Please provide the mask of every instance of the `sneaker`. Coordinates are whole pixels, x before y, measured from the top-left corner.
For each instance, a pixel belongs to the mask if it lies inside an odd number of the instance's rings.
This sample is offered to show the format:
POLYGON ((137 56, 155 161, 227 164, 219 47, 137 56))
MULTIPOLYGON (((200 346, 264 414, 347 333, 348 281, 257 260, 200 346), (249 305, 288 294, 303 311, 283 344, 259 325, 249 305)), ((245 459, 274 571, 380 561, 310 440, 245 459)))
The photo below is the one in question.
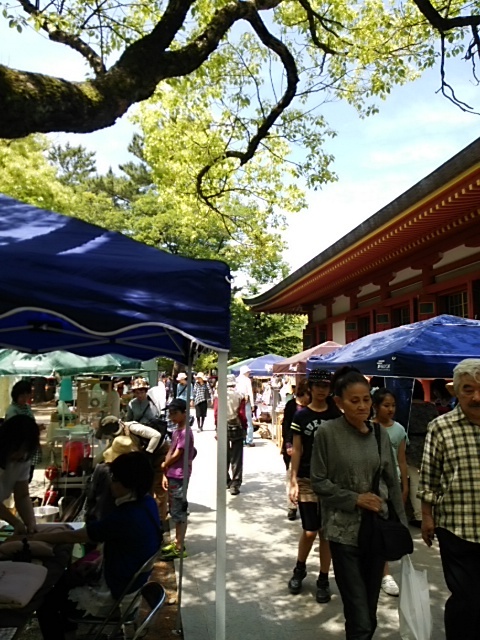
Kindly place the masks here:
POLYGON ((292 521, 296 520, 297 514, 297 509, 295 508, 290 508, 289 510, 288 508, 287 516, 288 520, 292 521))
POLYGON ((229 490, 231 495, 238 495, 240 493, 240 489, 236 486, 231 486, 229 490))
POLYGON ((251 442, 253 443, 246 443, 246 446, 250 447, 254 447, 256 446, 255 443, 251 442))
POLYGON ((382 578, 381 587, 384 592, 388 595, 393 596, 399 596, 399 588, 396 582, 391 575, 387 575, 382 578))
POLYGON ((329 585, 328 579, 324 581, 317 580, 316 587, 317 585, 316 594, 316 601, 319 603, 328 603, 331 599, 331 593, 329 585))
POLYGON ((288 588, 290 593, 294 595, 299 594, 301 590, 302 586, 302 582, 304 578, 305 578, 307 574, 306 570, 299 570, 295 568, 292 576, 288 583, 288 588))
POLYGON ((162 551, 161 559, 164 560, 172 560, 177 559, 181 557, 185 558, 189 556, 188 555, 184 546, 183 552, 178 549, 176 547, 164 552, 162 551))

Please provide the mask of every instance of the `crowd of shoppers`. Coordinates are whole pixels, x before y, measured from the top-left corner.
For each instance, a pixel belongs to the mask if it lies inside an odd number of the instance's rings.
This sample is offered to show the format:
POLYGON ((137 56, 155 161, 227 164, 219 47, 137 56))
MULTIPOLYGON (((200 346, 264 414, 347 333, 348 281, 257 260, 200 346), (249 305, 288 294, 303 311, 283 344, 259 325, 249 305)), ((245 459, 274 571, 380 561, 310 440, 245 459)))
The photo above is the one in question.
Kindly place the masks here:
MULTIPOLYGON (((294 521, 299 511, 302 526, 294 569, 286 585, 292 595, 299 594, 307 574, 307 561, 314 542, 319 537, 319 571, 316 583, 316 601, 326 605, 331 598, 329 575, 331 566, 343 602, 346 640, 372 640, 377 626, 376 612, 380 588, 393 597, 400 593, 383 555, 374 549, 366 550, 357 543, 362 514, 369 511, 387 517, 387 498, 402 522, 407 525, 406 506, 411 510, 411 525, 421 525, 422 537, 429 547, 438 538, 446 583, 451 593, 445 608, 446 639, 477 639, 479 624, 477 575, 480 568, 480 511, 477 507, 480 484, 480 360, 467 359, 454 368, 453 387, 459 404, 454 408, 442 395, 440 403, 425 402, 423 388, 416 380, 408 429, 395 420, 397 402, 393 392, 385 388, 371 390, 367 378, 353 367, 345 367, 334 373, 316 369, 296 385, 296 394, 285 406, 282 427, 282 454, 288 474, 287 518, 294 521), (373 490, 373 479, 380 469, 380 489, 373 490)), ((4 499, 13 492, 17 515, 0 503, 1 515, 20 535, 51 542, 103 542, 110 561, 102 577, 107 595, 115 598, 116 580, 127 580, 114 558, 124 551, 115 531, 119 521, 149 511, 156 514, 148 527, 142 524, 145 540, 144 556, 162 545, 161 521, 151 499, 158 433, 147 424, 159 416, 146 380, 140 378, 132 382, 134 396, 128 407, 127 422, 111 416, 101 422, 98 437, 107 435, 112 441, 90 491, 93 507, 81 532, 37 533, 27 488, 33 455, 38 448, 39 432, 26 398, 31 395, 31 387, 15 386, 7 419, 0 427, 0 489, 4 499)), ((231 374, 227 380, 227 423, 218 424, 218 403, 204 374, 196 374, 193 386, 182 372, 177 377, 177 388, 169 390, 168 419, 175 428, 159 465, 162 489, 168 498, 168 509, 176 534, 162 549, 164 559, 186 557, 185 539, 188 515, 186 490, 196 452, 191 429, 187 429, 187 400, 195 410, 198 432, 203 430, 208 406, 213 402, 216 429, 226 429, 228 442, 226 485, 232 495, 239 495, 243 477, 243 446, 248 444, 252 404, 250 372, 246 366, 236 380, 231 374)), ((53 612, 62 621, 74 602, 83 609, 90 602, 67 587, 54 604, 51 600, 38 616, 45 637, 64 639, 64 623, 52 630, 49 621, 53 612)), ((132 562, 127 575, 141 562, 139 553, 132 562)))

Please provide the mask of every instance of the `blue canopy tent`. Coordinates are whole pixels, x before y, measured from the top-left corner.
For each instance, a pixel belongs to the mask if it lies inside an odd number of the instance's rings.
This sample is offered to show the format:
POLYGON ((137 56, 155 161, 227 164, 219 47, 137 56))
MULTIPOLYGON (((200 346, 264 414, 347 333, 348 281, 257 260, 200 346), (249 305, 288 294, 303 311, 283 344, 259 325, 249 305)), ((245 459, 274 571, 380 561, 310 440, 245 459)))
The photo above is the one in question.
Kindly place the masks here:
MULTIPOLYGON (((0 287, 0 347, 35 353, 63 350, 90 357, 114 352, 142 360, 164 356, 186 363, 191 371, 195 352, 204 347, 218 352, 219 394, 219 423, 226 423, 226 369, 229 344, 230 306, 230 273, 227 265, 218 261, 189 259, 168 254, 115 233, 70 217, 39 209, 0 194, 0 257, 2 268, 0 287)), ((227 442, 226 430, 219 429, 217 471, 217 556, 216 639, 225 639, 226 503, 224 480, 226 476, 227 442)), ((183 563, 180 559, 179 595, 183 563)))
MULTIPOLYGON (((253 377, 270 377, 273 372, 273 365, 284 360, 284 357, 273 354, 267 354, 253 359, 247 363, 253 377)), ((246 363, 237 363, 229 367, 229 371, 235 375, 238 375, 240 371, 240 366, 246 363)))
POLYGON ((394 393, 397 399, 397 408, 396 419, 408 429, 414 378, 452 378, 455 365, 463 359, 471 357, 480 358, 480 321, 473 320, 447 315, 442 315, 430 319, 368 335, 344 346, 333 353, 322 357, 312 356, 307 362, 307 370, 318 368, 325 368, 333 371, 345 365, 356 366, 363 374, 384 377, 383 385, 394 393))
POLYGON ((441 378, 452 378, 454 366, 464 358, 480 358, 480 321, 446 315, 441 315, 430 319, 368 335, 348 344, 334 352, 325 356, 311 356, 307 362, 307 370, 325 368, 333 371, 345 365, 355 366, 366 375, 390 377, 441 378))
POLYGON ((0 253, 2 268, 0 307, 0 347, 38 353, 56 350, 64 350, 91 357, 113 352, 144 360, 161 355, 187 363, 192 343, 216 350, 229 350, 229 335, 230 273, 227 265, 219 261, 189 259, 169 254, 144 245, 121 235, 70 217, 38 209, 0 194, 0 253))

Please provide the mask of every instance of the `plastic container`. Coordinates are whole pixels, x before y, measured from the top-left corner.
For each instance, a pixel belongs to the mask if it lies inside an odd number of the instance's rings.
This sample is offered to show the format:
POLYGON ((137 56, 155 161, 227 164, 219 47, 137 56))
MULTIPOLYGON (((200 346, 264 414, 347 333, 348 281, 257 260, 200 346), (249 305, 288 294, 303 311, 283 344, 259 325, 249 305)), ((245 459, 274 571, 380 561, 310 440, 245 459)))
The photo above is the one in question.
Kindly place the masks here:
POLYGON ((33 509, 37 524, 38 523, 46 523, 55 521, 59 514, 59 507, 48 505, 47 506, 35 507, 33 509))

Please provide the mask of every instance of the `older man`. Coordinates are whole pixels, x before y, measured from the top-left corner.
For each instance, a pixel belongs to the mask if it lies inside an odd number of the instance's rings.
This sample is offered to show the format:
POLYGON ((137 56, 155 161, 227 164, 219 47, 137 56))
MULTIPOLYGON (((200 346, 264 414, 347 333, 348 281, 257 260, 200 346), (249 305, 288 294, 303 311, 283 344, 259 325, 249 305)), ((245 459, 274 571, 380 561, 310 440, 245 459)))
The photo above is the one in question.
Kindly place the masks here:
POLYGON ((422 537, 427 545, 431 547, 435 534, 438 538, 445 580, 451 594, 445 605, 445 630, 447 640, 478 640, 480 631, 480 359, 465 359, 454 368, 453 384, 459 404, 454 410, 438 417, 430 423, 426 439, 421 469, 418 496, 422 501, 422 537))
POLYGON ((254 427, 253 426, 253 419, 252 415, 254 403, 254 399, 251 379, 250 377, 251 371, 249 367, 244 364, 240 369, 239 374, 236 380, 236 390, 244 396, 245 402, 245 409, 247 422, 246 445, 250 447, 255 447, 253 440, 254 427))

